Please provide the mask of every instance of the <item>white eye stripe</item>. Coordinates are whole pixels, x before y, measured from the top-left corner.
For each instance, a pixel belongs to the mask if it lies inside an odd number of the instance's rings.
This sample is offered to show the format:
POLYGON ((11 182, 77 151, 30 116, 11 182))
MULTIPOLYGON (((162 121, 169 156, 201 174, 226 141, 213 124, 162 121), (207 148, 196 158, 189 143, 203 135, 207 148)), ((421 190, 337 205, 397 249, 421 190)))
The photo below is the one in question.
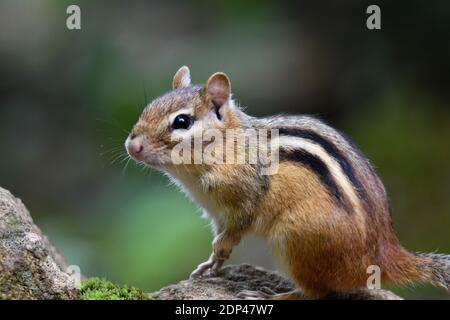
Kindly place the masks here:
MULTIPOLYGON (((193 122, 190 127, 190 128, 183 130, 173 130, 171 133, 171 137, 173 141, 178 141, 181 139, 188 138, 194 134, 202 131, 201 126, 201 124, 197 121, 193 121, 193 122)), ((169 117, 169 126, 171 126, 176 117, 181 114, 185 114, 189 116, 194 117, 194 110, 190 108, 184 108, 172 113, 169 117)))
POLYGON ((169 124, 172 124, 174 120, 176 117, 177 116, 181 114, 185 114, 190 116, 194 116, 193 111, 191 108, 183 108, 185 109, 181 109, 175 112, 170 115, 169 116, 169 124))

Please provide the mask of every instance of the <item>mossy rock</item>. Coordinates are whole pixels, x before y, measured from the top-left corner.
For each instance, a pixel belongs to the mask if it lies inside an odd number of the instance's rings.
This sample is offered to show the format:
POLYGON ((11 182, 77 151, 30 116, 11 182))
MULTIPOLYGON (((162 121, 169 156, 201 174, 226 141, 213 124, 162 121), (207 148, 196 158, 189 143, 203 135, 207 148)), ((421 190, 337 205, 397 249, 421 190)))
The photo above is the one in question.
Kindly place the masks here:
POLYGON ((150 300, 149 296, 139 289, 131 286, 120 286, 103 279, 95 278, 89 278, 82 281, 81 290, 77 289, 75 281, 68 272, 69 266, 48 239, 34 223, 28 211, 22 202, 8 191, 0 187, 0 300, 5 299, 69 299, 92 300, 150 300))
POLYGON ((120 286, 113 283, 104 279, 96 278, 89 278, 82 281, 81 286, 81 290, 78 296, 78 300, 150 300, 151 298, 141 290, 132 286, 120 286))

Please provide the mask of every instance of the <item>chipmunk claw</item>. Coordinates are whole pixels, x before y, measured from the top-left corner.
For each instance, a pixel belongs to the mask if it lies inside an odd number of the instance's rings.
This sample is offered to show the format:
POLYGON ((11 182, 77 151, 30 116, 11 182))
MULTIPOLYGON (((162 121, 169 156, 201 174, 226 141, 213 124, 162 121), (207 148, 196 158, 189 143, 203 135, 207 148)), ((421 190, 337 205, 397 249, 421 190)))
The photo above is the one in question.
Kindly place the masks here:
POLYGON ((248 300, 267 300, 273 298, 273 297, 277 293, 270 288, 268 287, 262 287, 261 289, 256 291, 252 290, 244 290, 238 293, 236 296, 237 299, 248 300))
POLYGON ((261 291, 245 290, 243 290, 236 295, 236 298, 242 300, 265 300, 269 298, 269 295, 261 291))
POLYGON ((200 279, 206 277, 213 277, 217 276, 225 260, 213 258, 209 260, 200 264, 190 275, 190 279, 200 279))
POLYGON ((214 262, 215 261, 209 260, 207 261, 202 263, 195 269, 191 273, 189 278, 192 279, 199 279, 203 277, 207 270, 211 268, 213 266, 214 262))

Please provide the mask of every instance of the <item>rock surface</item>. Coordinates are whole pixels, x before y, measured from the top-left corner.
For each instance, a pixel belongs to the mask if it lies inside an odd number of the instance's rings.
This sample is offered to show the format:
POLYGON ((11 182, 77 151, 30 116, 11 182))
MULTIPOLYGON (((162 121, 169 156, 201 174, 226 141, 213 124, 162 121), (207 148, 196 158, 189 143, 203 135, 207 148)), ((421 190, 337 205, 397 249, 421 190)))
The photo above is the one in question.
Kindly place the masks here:
POLYGON ((20 199, 16 198, 7 190, 0 188, 0 299, 71 299, 76 297, 74 278, 62 270, 67 270, 67 264, 64 259, 34 223, 28 211, 20 199))
MULTIPOLYGON (((277 293, 287 292, 295 288, 292 281, 286 278, 279 273, 252 266, 247 264, 229 265, 224 267, 221 271, 218 277, 207 278, 191 280, 184 280, 176 284, 163 288, 159 292, 151 293, 152 299, 170 300, 183 299, 183 300, 206 299, 234 299, 239 292, 246 290, 257 291, 263 287, 267 287, 277 293)), ((356 290, 344 296, 330 296, 329 299, 350 299, 373 300, 400 300, 402 298, 389 291, 383 290, 374 290, 363 289, 356 290)))
MULTIPOLYGON (((64 259, 46 237, 34 223, 28 211, 20 199, 16 198, 7 190, 0 188, 0 299, 77 299, 79 291, 75 287, 75 278, 66 273, 68 266, 64 259)), ((229 265, 223 268, 218 277, 214 277, 195 280, 185 280, 173 285, 163 288, 158 292, 151 294, 154 299, 234 299, 237 294, 244 290, 256 291, 265 286, 278 293, 286 292, 294 288, 294 284, 288 279, 278 273, 245 264, 240 265, 229 265)), ((402 299, 393 293, 383 290, 358 290, 344 297, 330 297, 342 299, 402 299)))

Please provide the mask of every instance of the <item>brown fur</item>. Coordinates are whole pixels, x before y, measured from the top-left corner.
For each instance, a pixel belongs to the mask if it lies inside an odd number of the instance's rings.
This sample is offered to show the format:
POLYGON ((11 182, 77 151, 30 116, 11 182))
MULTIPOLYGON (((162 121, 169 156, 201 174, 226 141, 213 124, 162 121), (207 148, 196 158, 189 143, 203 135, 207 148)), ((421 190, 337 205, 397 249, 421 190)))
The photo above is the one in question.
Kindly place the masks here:
POLYGON ((254 233, 264 236, 286 267, 293 279, 304 290, 275 298, 321 298, 331 294, 349 292, 354 289, 366 287, 368 265, 378 265, 381 269, 383 282, 429 281, 448 286, 445 268, 447 258, 411 254, 401 247, 393 231, 386 193, 382 183, 370 163, 354 145, 342 134, 318 120, 310 117, 278 117, 259 119, 249 117, 229 102, 229 78, 221 74, 213 75, 204 86, 183 86, 183 78, 188 70, 180 70, 174 78, 174 90, 154 100, 144 111, 132 132, 144 135, 148 152, 146 164, 169 173, 177 184, 202 206, 212 221, 216 236, 213 245, 213 253, 209 261, 199 266, 197 273, 201 274, 208 268, 220 267, 245 234, 254 233), (199 123, 203 123, 204 128, 215 128, 221 130, 229 128, 274 128, 280 125, 312 131, 337 148, 349 162, 366 195, 351 205, 338 206, 314 171, 298 163, 290 161, 281 162, 278 173, 272 176, 261 176, 259 165, 171 165, 170 152, 176 143, 171 140, 170 115, 182 109, 188 109, 199 123), (215 107, 220 109, 222 119, 217 119, 215 107))

